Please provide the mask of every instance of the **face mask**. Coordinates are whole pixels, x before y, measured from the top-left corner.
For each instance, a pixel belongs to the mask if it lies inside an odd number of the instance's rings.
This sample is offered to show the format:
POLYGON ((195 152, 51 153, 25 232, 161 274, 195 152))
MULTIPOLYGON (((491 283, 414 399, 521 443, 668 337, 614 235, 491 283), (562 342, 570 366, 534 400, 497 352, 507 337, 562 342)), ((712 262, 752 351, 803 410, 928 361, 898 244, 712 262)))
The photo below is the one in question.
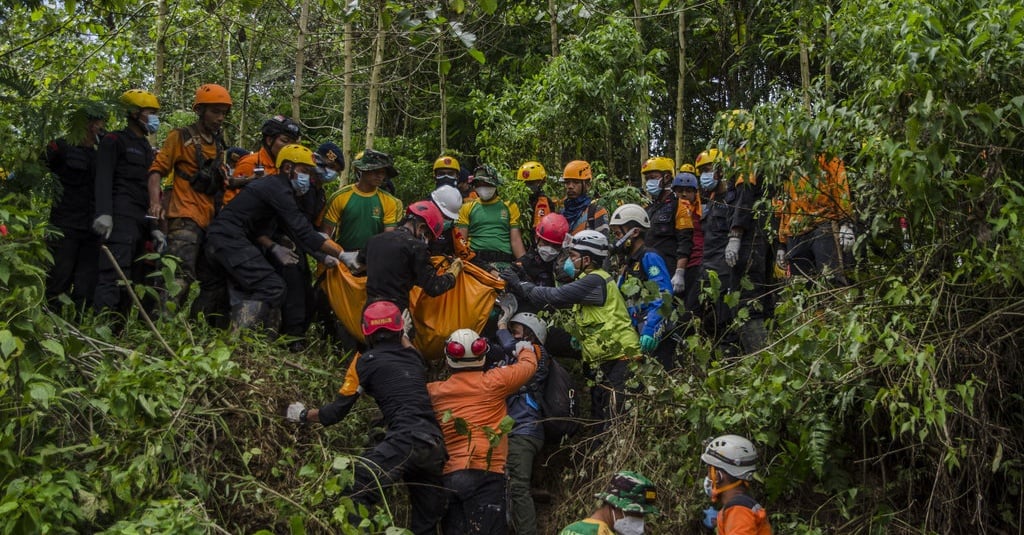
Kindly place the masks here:
POLYGON ((571 259, 567 258, 563 265, 563 271, 571 278, 575 278, 576 273, 576 269, 575 265, 571 259))
POLYGON ((650 179, 645 182, 645 188, 648 194, 652 196, 656 196, 662 191, 661 183, 661 179, 650 179))
POLYGON ((293 187, 300 196, 306 194, 310 188, 310 175, 308 174, 295 172, 295 178, 292 182, 293 187))
POLYGON ((323 175, 323 182, 329 182, 333 181, 338 178, 339 174, 336 170, 325 167, 323 175))
POLYGON ((497 189, 493 186, 480 186, 475 188, 475 190, 479 198, 484 201, 488 201, 494 198, 496 194, 497 189))
POLYGON ((705 476, 703 483, 703 489, 706 495, 710 498, 712 494, 712 482, 709 476, 705 476))
POLYGON ((148 116, 146 126, 146 130, 151 134, 155 133, 158 131, 160 123, 158 115, 152 114, 148 116))
POLYGON ((551 261, 557 257, 559 253, 559 249, 552 246, 544 245, 540 245, 537 250, 538 254, 543 261, 547 262, 551 261))
POLYGON ((620 535, 641 535, 644 533, 645 525, 643 517, 630 516, 626 516, 614 522, 613 528, 614 532, 620 535))
POLYGON ((713 190, 717 186, 718 182, 715 178, 715 173, 711 171, 700 174, 700 181, 701 187, 705 190, 713 190))
POLYGON ((613 246, 613 250, 617 252, 627 252, 632 245, 631 240, 638 229, 634 228, 626 232, 613 246))

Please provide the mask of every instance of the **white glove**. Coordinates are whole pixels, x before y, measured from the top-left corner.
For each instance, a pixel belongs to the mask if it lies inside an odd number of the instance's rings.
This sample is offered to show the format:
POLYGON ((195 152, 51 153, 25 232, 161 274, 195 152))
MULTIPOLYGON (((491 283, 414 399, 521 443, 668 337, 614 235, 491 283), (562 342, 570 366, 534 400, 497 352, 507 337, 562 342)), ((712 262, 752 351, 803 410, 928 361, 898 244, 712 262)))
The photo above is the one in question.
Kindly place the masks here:
POLYGON ((155 229, 151 231, 151 235, 155 252, 162 253, 166 250, 167 246, 167 238, 165 234, 159 230, 155 229))
POLYGON ((786 250, 782 248, 778 248, 776 252, 776 256, 775 260, 776 266, 780 269, 784 271, 787 267, 786 250))
POLYGON ((269 251, 281 265, 288 266, 298 264, 299 260, 299 256, 292 250, 286 247, 281 246, 275 242, 270 248, 269 251))
POLYGON ((852 226, 844 223, 840 227, 838 239, 839 239, 839 246, 846 251, 850 251, 853 249, 855 242, 855 234, 852 226))
POLYGON ((515 346, 515 353, 517 356, 524 350, 534 351, 534 347, 533 344, 527 341, 518 341, 515 346))
POLYGON ((332 269, 336 268, 340 262, 336 257, 330 256, 325 256, 323 263, 327 268, 332 269))
POLYGON ((684 276, 685 272, 685 268, 677 268, 674 273, 673 277, 671 279, 672 288, 674 293, 679 294, 683 293, 685 289, 685 280, 684 276))
POLYGON ((286 415, 286 419, 291 422, 296 423, 304 423, 301 419, 302 412, 306 410, 306 408, 303 403, 299 402, 294 402, 289 405, 287 409, 286 415))
POLYGON ((104 214, 96 217, 92 224, 92 229, 97 235, 101 236, 105 239, 109 239, 113 227, 112 216, 110 215, 104 214))
POLYGON ((724 253, 726 263, 730 268, 735 266, 738 261, 741 237, 730 237, 724 253))
POLYGON ((363 270, 363 265, 357 261, 358 251, 352 251, 350 252, 343 252, 338 255, 338 259, 349 268, 350 271, 354 273, 363 270))

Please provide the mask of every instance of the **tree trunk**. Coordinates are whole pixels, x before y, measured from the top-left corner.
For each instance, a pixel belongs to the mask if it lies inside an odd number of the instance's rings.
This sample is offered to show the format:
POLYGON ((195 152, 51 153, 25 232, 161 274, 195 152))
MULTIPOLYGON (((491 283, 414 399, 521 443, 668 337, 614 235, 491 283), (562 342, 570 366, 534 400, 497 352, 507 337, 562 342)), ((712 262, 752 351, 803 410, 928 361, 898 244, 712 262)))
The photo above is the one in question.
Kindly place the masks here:
MULTIPOLYGON (((645 123, 643 138, 640 144, 640 165, 649 158, 650 138, 650 103, 638 102, 638 108, 645 123)), ((640 0, 633 0, 634 6, 634 24, 638 35, 641 39, 641 43, 640 47, 637 51, 639 57, 643 57, 644 51, 642 47, 642 9, 640 0)), ((640 65, 639 76, 644 77, 646 69, 644 65, 640 65)))
POLYGON ((557 16, 558 18, 558 13, 556 0, 548 0, 548 11, 550 22, 551 56, 556 58, 560 53, 559 46, 558 25, 557 16))
POLYGON ((291 102, 292 110, 292 119, 300 123, 300 98, 302 93, 304 62, 304 56, 305 38, 307 33, 307 29, 309 12, 309 0, 303 0, 301 4, 299 23, 299 30, 296 42, 295 71, 291 102))
POLYGON ((347 164, 341 178, 342 184, 347 184, 352 166, 352 131, 353 83, 353 57, 352 48, 353 32, 351 23, 346 23, 343 28, 344 43, 343 48, 344 65, 343 82, 344 87, 343 108, 342 143, 342 150, 347 164))
POLYGON ((374 43, 374 59, 370 76, 365 148, 372 149, 375 141, 379 102, 379 92, 380 76, 382 68, 385 32, 383 11, 386 6, 382 3, 378 6, 377 19, 377 30, 374 43))
POLYGON ((164 88, 165 64, 167 52, 166 47, 166 34, 168 10, 167 5, 167 0, 159 0, 157 12, 155 72, 154 75, 154 93, 159 97, 163 97, 162 93, 164 88))
POLYGON ((439 87, 440 109, 440 153, 443 154, 447 149, 447 117, 448 119, 446 93, 447 71, 442 62, 445 60, 443 36, 439 45, 439 59, 438 63, 439 73, 439 87))
POLYGON ((801 83, 802 88, 804 105, 809 110, 811 109, 810 92, 810 76, 808 39, 804 36, 800 36, 800 61, 801 83))
POLYGON ((686 65, 685 12, 686 5, 685 0, 680 5, 680 9, 678 17, 678 73, 675 124, 676 125, 674 155, 675 163, 677 168, 685 158, 684 135, 686 126, 685 105, 685 85, 687 72, 686 65))

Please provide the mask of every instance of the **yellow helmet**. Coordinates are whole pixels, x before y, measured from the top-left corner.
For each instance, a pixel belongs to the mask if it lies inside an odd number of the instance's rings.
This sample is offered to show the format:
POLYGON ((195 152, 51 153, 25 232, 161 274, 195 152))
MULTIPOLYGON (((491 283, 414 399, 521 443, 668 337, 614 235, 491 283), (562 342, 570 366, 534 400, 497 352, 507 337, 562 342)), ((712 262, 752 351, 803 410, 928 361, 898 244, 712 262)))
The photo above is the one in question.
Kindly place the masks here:
POLYGON ((460 163, 457 159, 451 156, 441 156, 434 161, 433 168, 434 172, 439 169, 453 169, 457 171, 461 171, 460 163))
POLYGON ((694 165, 689 163, 684 163, 678 168, 679 172, 687 172, 692 174, 696 174, 696 169, 694 165))
POLYGON ((562 179, 565 180, 584 180, 588 181, 592 179, 592 173, 591 168, 588 162, 580 160, 574 160, 567 164, 564 169, 562 179))
POLYGON ((521 181, 538 181, 543 180, 547 177, 545 168, 539 162, 533 161, 528 161, 519 168, 516 174, 516 178, 521 181))
POLYGON ((654 171, 659 171, 671 174, 675 171, 675 166, 674 162, 671 158, 663 157, 653 157, 644 162, 641 169, 641 174, 654 171))
POLYGON ((157 97, 152 93, 138 89, 131 89, 122 94, 119 100, 125 106, 129 108, 151 108, 159 110, 160 106, 157 97))
POLYGON ((294 164, 301 164, 316 167, 313 151, 308 148, 297 144, 292 144, 282 147, 278 153, 275 166, 280 169, 285 162, 291 162, 294 164))
POLYGON ((721 152, 717 149, 713 148, 701 152, 698 156, 694 164, 694 168, 699 168, 704 165, 715 163, 718 163, 721 159, 721 152))

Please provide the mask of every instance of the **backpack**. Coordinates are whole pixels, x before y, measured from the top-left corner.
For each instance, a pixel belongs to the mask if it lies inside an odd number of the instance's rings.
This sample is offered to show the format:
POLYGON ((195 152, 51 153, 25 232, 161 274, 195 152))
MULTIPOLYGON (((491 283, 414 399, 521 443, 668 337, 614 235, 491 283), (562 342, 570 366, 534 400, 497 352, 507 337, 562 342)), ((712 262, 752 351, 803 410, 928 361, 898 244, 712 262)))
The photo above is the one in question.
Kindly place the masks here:
POLYGON ((553 356, 549 356, 547 377, 540 396, 539 402, 543 418, 543 425, 546 443, 560 444, 564 439, 576 434, 580 427, 578 416, 577 390, 571 375, 558 362, 553 356))
POLYGON ((206 159, 202 152, 202 143, 193 140, 192 127, 182 127, 176 129, 181 136, 183 148, 191 142, 195 149, 195 158, 197 169, 196 174, 189 174, 182 171, 179 167, 175 165, 175 173, 185 179, 193 190, 202 194, 213 196, 222 191, 227 175, 223 162, 223 143, 219 137, 215 137, 215 143, 217 150, 217 156, 212 159, 206 159))

